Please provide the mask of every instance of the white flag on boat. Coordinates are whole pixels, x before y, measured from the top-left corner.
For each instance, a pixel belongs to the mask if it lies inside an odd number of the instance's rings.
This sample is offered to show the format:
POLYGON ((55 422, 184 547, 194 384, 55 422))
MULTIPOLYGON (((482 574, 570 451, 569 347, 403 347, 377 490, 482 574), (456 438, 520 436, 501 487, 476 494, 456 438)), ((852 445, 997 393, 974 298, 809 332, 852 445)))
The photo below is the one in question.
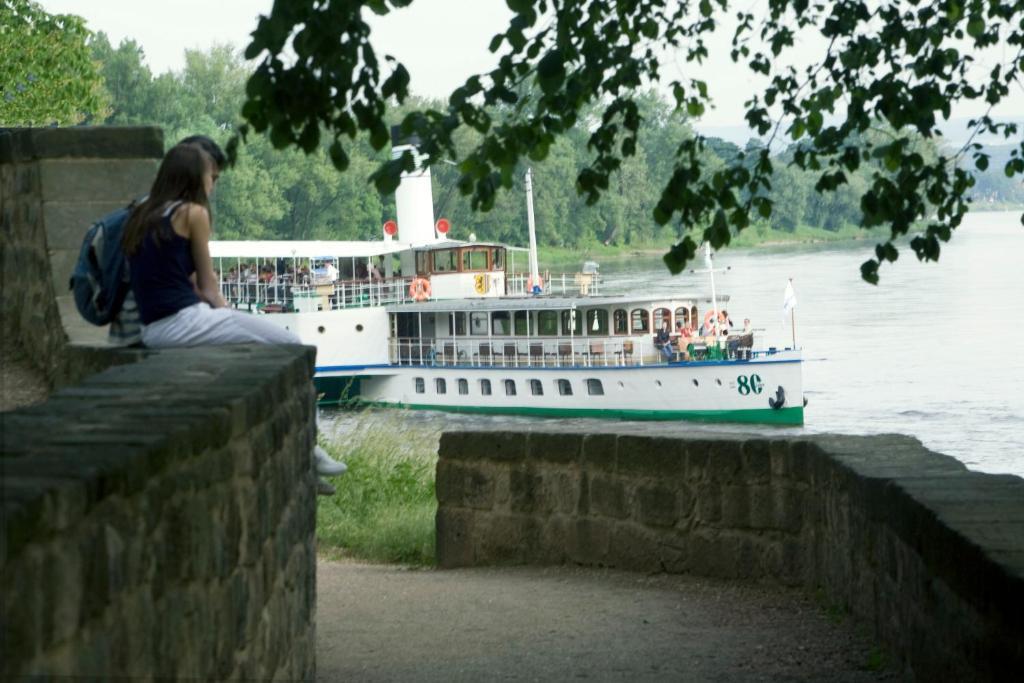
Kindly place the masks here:
POLYGON ((784 296, 784 301, 783 312, 785 316, 797 307, 797 301, 794 289, 792 283, 792 278, 787 283, 784 296))

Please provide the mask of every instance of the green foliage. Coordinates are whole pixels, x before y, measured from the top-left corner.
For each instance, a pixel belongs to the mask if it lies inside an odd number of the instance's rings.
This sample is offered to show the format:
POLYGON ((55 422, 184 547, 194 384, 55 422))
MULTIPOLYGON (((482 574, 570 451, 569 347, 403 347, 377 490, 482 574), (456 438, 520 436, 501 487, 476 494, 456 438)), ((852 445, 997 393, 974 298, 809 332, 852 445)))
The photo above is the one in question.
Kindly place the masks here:
POLYGON ((356 426, 345 433, 345 443, 329 443, 324 446, 332 455, 345 461, 350 469, 346 474, 332 480, 338 491, 333 497, 319 499, 317 518, 318 545, 323 550, 371 561, 430 565, 434 564, 434 521, 437 505, 434 486, 438 432, 425 428, 412 428, 404 423, 399 430, 385 417, 369 412, 356 426))
MULTIPOLYGON (((948 118, 954 102, 981 101, 994 106, 1006 96, 1024 64, 1024 3, 976 0, 936 3, 848 0, 820 4, 802 0, 770 0, 761 19, 741 8, 732 42, 731 59, 766 77, 768 85, 746 102, 746 120, 768 144, 710 160, 711 141, 699 135, 673 136, 670 163, 658 160, 660 192, 650 215, 658 225, 675 224, 682 238, 665 257, 674 272, 691 260, 700 239, 720 248, 759 218, 771 217, 777 205, 769 190, 780 172, 769 151, 781 131, 800 143, 788 164, 812 176, 816 193, 836 196, 843 206, 856 199, 860 226, 887 226, 890 235, 861 269, 865 281, 877 282, 880 263, 897 258, 894 240, 926 223, 909 245, 920 260, 934 260, 965 214, 975 172, 959 163, 969 155, 976 170, 984 171, 989 159, 973 141, 957 152, 927 157, 914 147, 936 135, 938 118, 948 118), (801 70, 789 65, 800 34, 822 38, 828 46, 819 59, 801 70), (977 74, 965 49, 982 49, 1001 43, 1012 57, 987 73, 977 74), (893 135, 880 141, 867 134, 880 121, 893 135), (859 185, 851 181, 869 160, 875 165, 859 185)), ((446 158, 459 164, 457 185, 474 210, 495 208, 499 189, 514 189, 523 160, 545 160, 558 139, 586 132, 586 158, 576 171, 576 188, 588 206, 616 193, 614 178, 640 149, 644 126, 660 124, 644 109, 643 85, 660 80, 660 54, 679 50, 689 64, 708 57, 705 40, 731 12, 727 0, 680 2, 673 0, 509 0, 513 16, 507 29, 492 39, 489 49, 502 56, 494 71, 469 78, 443 106, 423 107, 405 114, 401 129, 418 135, 432 165, 446 158), (460 148, 458 134, 465 128, 478 134, 470 148, 460 148)), ((243 113, 251 129, 268 133, 275 147, 315 148, 322 129, 333 139, 335 166, 344 167, 348 157, 343 144, 365 134, 376 151, 387 146, 387 101, 404 104, 410 97, 408 72, 387 55, 384 70, 370 44, 363 6, 380 15, 409 4, 410 0, 325 0, 313 4, 276 0, 271 13, 261 18, 245 55, 260 62, 249 82, 243 113)), ((669 82, 676 111, 699 117, 711 103, 706 82, 686 77, 669 82)), ((392 193, 412 159, 384 160, 372 177, 381 193, 392 193)), ((1018 128, 984 115, 971 124, 974 131, 1011 137, 1018 128)), ((1024 173, 1023 142, 1003 168, 1008 177, 1024 173)), ((618 223, 630 212, 612 200, 605 217, 618 223)), ((799 211, 782 215, 781 225, 797 225, 799 211)))
POLYGON ((97 66, 91 58, 88 42, 91 35, 81 18, 73 15, 50 15, 40 5, 30 0, 0 0, 0 126, 40 126, 77 124, 88 117, 105 113, 107 98, 97 66))

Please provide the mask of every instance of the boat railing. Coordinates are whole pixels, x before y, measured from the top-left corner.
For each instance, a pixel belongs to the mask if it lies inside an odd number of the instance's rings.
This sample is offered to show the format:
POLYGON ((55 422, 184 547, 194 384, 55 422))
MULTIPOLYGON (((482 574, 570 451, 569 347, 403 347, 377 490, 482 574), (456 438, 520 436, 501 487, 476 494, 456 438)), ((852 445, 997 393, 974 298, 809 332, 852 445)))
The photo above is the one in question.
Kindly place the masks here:
POLYGON ((332 310, 412 302, 407 289, 412 278, 395 277, 369 281, 363 280, 346 280, 318 282, 307 278, 297 282, 286 276, 272 281, 220 281, 221 292, 227 302, 233 307, 259 310, 267 313, 280 312, 314 312, 320 310, 332 310))
POLYGON ((746 360, 774 355, 779 351, 774 348, 754 351, 748 346, 736 345, 736 337, 710 343, 698 342, 685 349, 675 349, 667 355, 649 338, 545 337, 510 337, 496 338, 437 337, 433 338, 393 338, 389 340, 389 361, 394 365, 432 366, 523 367, 572 367, 665 365, 689 360, 696 361, 746 360))
MULTIPOLYGON (((583 296, 600 294, 602 281, 600 275, 596 273, 570 273, 552 274, 546 271, 542 276, 541 293, 545 295, 583 296)), ((530 274, 509 272, 506 276, 506 290, 508 295, 525 295, 530 293, 530 274)))

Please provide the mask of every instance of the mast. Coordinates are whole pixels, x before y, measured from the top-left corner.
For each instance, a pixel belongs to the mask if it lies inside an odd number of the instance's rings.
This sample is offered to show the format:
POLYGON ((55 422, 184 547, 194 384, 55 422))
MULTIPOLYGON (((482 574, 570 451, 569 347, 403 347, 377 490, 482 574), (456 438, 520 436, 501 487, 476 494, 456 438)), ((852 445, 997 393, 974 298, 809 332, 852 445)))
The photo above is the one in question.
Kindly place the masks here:
POLYGON ((714 316, 713 323, 715 326, 717 336, 719 312, 717 305, 717 300, 714 276, 714 271, 711 252, 709 243, 705 241, 705 259, 710 277, 712 300, 714 316))
POLYGON ((528 228, 529 238, 529 257, 530 281, 536 285, 539 281, 539 269, 537 253, 537 246, 535 228, 532 191, 532 169, 528 168, 525 177, 525 181, 527 200, 528 228))

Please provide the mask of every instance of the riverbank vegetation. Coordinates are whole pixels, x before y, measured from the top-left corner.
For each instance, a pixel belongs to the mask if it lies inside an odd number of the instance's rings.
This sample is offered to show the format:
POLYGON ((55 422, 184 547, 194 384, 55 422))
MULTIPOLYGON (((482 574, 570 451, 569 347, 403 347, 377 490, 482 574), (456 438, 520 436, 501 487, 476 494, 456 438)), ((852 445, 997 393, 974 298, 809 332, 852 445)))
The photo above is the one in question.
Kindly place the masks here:
POLYGON ((317 535, 319 551, 330 557, 348 557, 367 561, 419 565, 433 565, 435 556, 435 517, 437 506, 435 491, 436 450, 439 436, 436 429, 422 427, 368 410, 353 417, 354 423, 336 438, 327 438, 323 445, 333 456, 347 463, 349 472, 331 480, 338 490, 334 496, 319 498, 317 512, 317 535))
MULTIPOLYGON (((535 214, 543 264, 577 263, 582 255, 607 260, 649 250, 660 253, 680 238, 676 226, 658 226, 651 215, 680 141, 694 136, 691 117, 651 91, 638 98, 645 121, 634 155, 625 159, 599 204, 590 207, 575 190, 578 171, 592 161, 585 122, 601 118, 597 108, 584 112, 578 127, 552 144, 545 160, 530 164, 534 173, 535 214)), ((264 136, 253 135, 240 147, 237 167, 223 174, 213 201, 218 239, 378 239, 383 221, 395 217, 393 197, 379 195, 366 178, 386 156, 360 138, 348 148, 350 169, 342 175, 334 169, 326 141, 307 155, 295 150, 276 150, 264 136)), ((225 143, 238 121, 250 70, 233 49, 223 46, 204 51, 186 51, 186 65, 182 72, 153 75, 147 67, 140 46, 129 39, 115 47, 100 33, 90 43, 112 102, 106 115, 95 117, 91 124, 161 125, 168 144, 192 133, 203 133, 225 143)), ((776 207, 769 219, 759 219, 732 240, 733 247, 853 239, 866 236, 856 225, 860 220, 860 195, 874 166, 867 163, 836 192, 822 194, 815 191, 815 174, 787 165, 799 148, 778 149, 770 194, 776 207)), ((522 174, 517 172, 514 191, 498 193, 493 211, 477 214, 457 187, 458 169, 442 163, 432 169, 436 215, 451 219, 454 239, 478 238, 525 246, 527 221, 522 174)), ((721 168, 743 150, 737 144, 711 137, 703 153, 708 171, 721 168)), ((1018 185, 995 180, 984 187, 992 201, 1024 201, 1018 185)), ((388 115, 393 124, 414 108, 438 104, 413 97, 388 115)), ((461 131, 458 145, 469 150, 479 138, 474 131, 461 131)), ((921 142, 921 151, 926 158, 934 153, 934 146, 921 142)), ((762 143, 752 139, 745 151, 756 151, 762 143)))

